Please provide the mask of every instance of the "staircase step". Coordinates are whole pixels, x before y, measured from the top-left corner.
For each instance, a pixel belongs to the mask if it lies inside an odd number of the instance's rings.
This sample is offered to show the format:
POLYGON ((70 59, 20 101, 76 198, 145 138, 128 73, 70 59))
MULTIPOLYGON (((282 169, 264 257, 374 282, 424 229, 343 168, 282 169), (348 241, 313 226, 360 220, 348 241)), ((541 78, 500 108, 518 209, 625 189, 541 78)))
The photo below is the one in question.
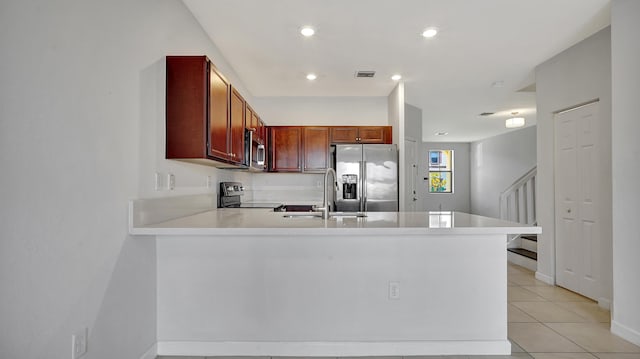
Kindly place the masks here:
POLYGON ((528 234, 530 235, 521 235, 520 238, 526 239, 537 242, 537 235, 533 234, 528 234))
POLYGON ((537 260, 537 253, 532 251, 521 248, 507 248, 508 251, 514 253, 518 254, 531 259, 536 260, 537 260))
POLYGON ((521 237, 520 239, 519 237, 520 243, 520 245, 518 245, 510 246, 513 248, 520 248, 528 250, 533 252, 537 252, 537 241, 529 239, 530 238, 521 237))

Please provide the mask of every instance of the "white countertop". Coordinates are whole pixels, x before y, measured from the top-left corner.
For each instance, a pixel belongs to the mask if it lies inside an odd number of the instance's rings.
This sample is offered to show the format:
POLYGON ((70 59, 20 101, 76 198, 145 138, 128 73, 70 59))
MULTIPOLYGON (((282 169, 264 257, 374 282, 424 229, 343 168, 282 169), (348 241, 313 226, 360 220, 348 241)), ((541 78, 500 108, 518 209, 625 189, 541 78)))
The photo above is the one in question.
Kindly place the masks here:
POLYGON ((502 220, 459 212, 365 212, 366 217, 340 216, 323 219, 319 217, 308 217, 309 213, 293 212, 274 212, 268 209, 227 208, 229 209, 216 209, 150 224, 131 224, 130 233, 136 235, 270 235, 286 236, 315 235, 352 235, 455 234, 526 234, 541 233, 541 228, 502 220))

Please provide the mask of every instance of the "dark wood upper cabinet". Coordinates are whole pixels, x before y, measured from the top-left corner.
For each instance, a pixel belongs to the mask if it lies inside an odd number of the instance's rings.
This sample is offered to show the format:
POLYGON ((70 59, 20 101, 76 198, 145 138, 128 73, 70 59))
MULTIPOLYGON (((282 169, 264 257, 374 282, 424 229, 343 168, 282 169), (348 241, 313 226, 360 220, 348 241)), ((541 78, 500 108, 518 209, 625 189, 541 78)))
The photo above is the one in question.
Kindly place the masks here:
POLYGON ((360 143, 366 143, 373 144, 377 143, 384 144, 388 144, 392 143, 391 132, 391 126, 360 126, 358 129, 358 137, 360 143))
POLYGON ((331 131, 331 143, 356 143, 358 136, 358 127, 332 127, 330 133, 331 131))
POLYGON ((392 143, 392 130, 391 126, 331 126, 331 143, 345 143, 388 144, 392 143))
POLYGON ((267 140, 267 127, 265 123, 258 116, 257 120, 258 126, 257 130, 258 134, 258 138, 262 141, 262 144, 266 144, 267 140))
POLYGON ((302 127, 277 126, 269 128, 269 141, 270 145, 269 156, 269 170, 275 172, 302 172, 302 127))
POLYGON ((353 143, 374 144, 379 143, 388 144, 392 143, 391 132, 391 126, 271 126, 269 140, 269 171, 276 172, 324 172, 330 165, 330 158, 329 151, 331 143, 353 143))
POLYGON ((269 166, 269 170, 273 172, 324 172, 329 165, 329 127, 301 126, 275 126, 269 128, 270 133, 269 144, 270 153, 269 166))
POLYGON ((230 124, 228 132, 229 136, 230 161, 239 164, 243 163, 245 150, 244 143, 245 119, 246 102, 244 99, 236 89, 232 87, 232 90, 230 104, 230 124))
POLYGON ((230 85, 228 81, 217 71, 213 64, 209 62, 209 147, 209 156, 218 159, 227 160, 231 160, 231 153, 229 147, 229 136, 228 132, 229 126, 229 107, 230 85))
MULTIPOLYGON (((166 58, 166 158, 181 159, 206 158, 208 154, 207 145, 209 136, 207 126, 209 107, 209 65, 205 56, 171 56, 166 58)), ((226 100, 223 107, 226 122, 226 100)))
POLYGON ((233 87, 206 56, 166 56, 167 73, 166 94, 166 159, 178 159, 205 164, 225 167, 229 164, 241 166, 244 162, 245 151, 244 140, 246 102, 239 92, 233 87))
POLYGON ((247 129, 253 132, 252 136, 254 141, 259 143, 264 144, 266 140, 265 124, 259 117, 257 113, 247 104, 246 108, 245 119, 245 125, 247 129))
POLYGON ((303 149, 303 172, 324 172, 329 165, 329 127, 311 127, 307 126, 303 128, 303 139, 302 143, 303 149))

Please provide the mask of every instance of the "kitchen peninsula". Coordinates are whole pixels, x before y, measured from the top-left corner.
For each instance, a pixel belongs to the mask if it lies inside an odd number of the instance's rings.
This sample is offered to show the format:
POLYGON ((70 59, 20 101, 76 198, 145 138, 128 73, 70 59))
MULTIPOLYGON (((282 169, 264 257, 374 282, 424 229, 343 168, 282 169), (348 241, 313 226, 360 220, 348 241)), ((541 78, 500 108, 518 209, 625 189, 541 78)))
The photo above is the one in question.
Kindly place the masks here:
POLYGON ((509 354, 511 346, 507 338, 507 286, 506 241, 508 234, 541 232, 540 228, 457 212, 368 212, 364 217, 339 215, 326 219, 259 209, 214 209, 215 195, 175 199, 133 200, 130 207, 130 231, 132 235, 155 236, 157 256, 157 335, 159 355, 222 356, 333 356, 485 354, 509 354))

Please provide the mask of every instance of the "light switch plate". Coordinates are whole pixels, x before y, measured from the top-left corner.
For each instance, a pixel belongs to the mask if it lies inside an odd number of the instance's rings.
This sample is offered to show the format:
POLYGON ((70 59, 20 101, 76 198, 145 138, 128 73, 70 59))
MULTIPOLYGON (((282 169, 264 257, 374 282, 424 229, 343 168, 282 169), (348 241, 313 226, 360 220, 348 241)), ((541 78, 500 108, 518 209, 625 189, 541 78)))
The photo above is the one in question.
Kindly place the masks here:
POLYGON ((169 190, 174 190, 175 188, 175 175, 171 173, 170 172, 167 176, 167 186, 169 190))
POLYGON ((395 300, 400 299, 400 284, 401 283, 392 281, 393 282, 389 282, 389 299, 391 299, 395 300))

